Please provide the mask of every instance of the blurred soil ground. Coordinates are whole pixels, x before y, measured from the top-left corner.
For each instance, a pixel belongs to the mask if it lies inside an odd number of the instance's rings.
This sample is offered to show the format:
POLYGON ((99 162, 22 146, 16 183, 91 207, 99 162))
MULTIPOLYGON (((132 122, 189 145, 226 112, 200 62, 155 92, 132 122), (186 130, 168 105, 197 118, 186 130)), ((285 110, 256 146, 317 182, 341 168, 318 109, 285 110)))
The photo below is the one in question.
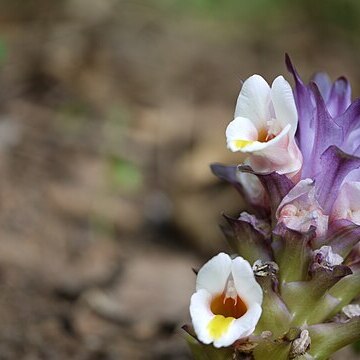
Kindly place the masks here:
POLYGON ((189 320, 188 305, 195 278, 191 269, 197 267, 212 254, 227 248, 218 227, 222 211, 235 214, 245 206, 233 190, 217 181, 211 174, 208 166, 211 162, 236 163, 239 159, 225 149, 224 129, 232 114, 241 80, 258 71, 269 79, 286 71, 283 62, 284 51, 289 52, 305 77, 310 77, 312 70, 325 68, 333 77, 345 73, 355 85, 355 92, 359 94, 360 69, 358 65, 360 53, 356 43, 357 20, 353 2, 346 2, 345 13, 347 27, 317 6, 310 7, 310 0, 290 7, 280 0, 274 6, 264 0, 257 6, 234 6, 235 17, 228 2, 223 13, 211 0, 208 7, 201 8, 207 2, 97 0, 25 1, 1 0, 0 13, 0 359, 107 359, 190 359, 179 327, 189 320))

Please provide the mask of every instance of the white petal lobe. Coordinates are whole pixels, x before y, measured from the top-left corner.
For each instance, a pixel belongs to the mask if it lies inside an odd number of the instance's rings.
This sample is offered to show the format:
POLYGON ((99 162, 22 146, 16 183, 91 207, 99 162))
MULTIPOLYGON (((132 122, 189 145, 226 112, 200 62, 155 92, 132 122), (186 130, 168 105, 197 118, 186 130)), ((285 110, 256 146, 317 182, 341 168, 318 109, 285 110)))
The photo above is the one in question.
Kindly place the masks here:
POLYGON ((197 276, 196 286, 196 290, 203 289, 207 290, 210 294, 217 294, 222 293, 225 287, 226 283, 231 271, 231 264, 232 262, 230 256, 224 253, 220 253, 214 257, 207 262, 200 270, 197 276))
POLYGON ((191 298, 190 307, 190 313, 192 320, 193 326, 199 340, 206 344, 210 344, 213 340, 209 333, 208 329, 208 325, 211 320, 214 316, 210 309, 210 304, 212 296, 205 289, 201 289, 193 294, 191 298))
POLYGON ((238 98, 235 111, 235 117, 244 117, 253 120, 256 127, 260 128, 267 124, 266 122, 270 115, 269 111, 270 93, 270 88, 268 84, 261 76, 257 75, 253 75, 246 80, 243 85, 238 98))
POLYGON ((291 127, 290 133, 292 137, 295 133, 297 126, 298 118, 297 111, 293 94, 290 84, 281 76, 279 76, 272 82, 271 93, 271 98, 275 113, 276 120, 280 123, 283 129, 289 123, 291 127))
POLYGON ((232 265, 232 273, 236 289, 240 297, 248 304, 256 303, 261 304, 262 302, 262 290, 260 286, 256 281, 254 276, 253 271, 249 263, 241 257, 238 257, 233 260, 232 265))

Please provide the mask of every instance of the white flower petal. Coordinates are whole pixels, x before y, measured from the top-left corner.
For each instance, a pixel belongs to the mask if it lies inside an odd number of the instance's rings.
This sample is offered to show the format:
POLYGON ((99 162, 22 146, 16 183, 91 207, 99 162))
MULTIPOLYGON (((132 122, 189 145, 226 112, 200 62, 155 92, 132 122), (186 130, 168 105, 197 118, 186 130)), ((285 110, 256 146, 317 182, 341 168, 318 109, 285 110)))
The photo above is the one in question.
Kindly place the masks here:
POLYGON ((280 123, 282 128, 289 124, 291 125, 290 135, 294 136, 297 126, 298 120, 298 116, 294 98, 292 90, 290 85, 282 76, 278 76, 272 83, 271 92, 271 98, 275 113, 275 121, 280 123))
POLYGON ((224 253, 220 253, 214 257, 207 262, 199 271, 197 277, 196 286, 196 290, 203 289, 207 290, 211 294, 217 294, 222 293, 225 287, 228 278, 231 272, 231 266, 232 262, 230 256, 224 253))
POLYGON ((284 149, 285 151, 287 146, 279 146, 280 143, 284 141, 284 145, 288 145, 288 141, 285 139, 292 126, 288 125, 283 129, 282 129, 281 133, 272 139, 266 142, 260 142, 258 141, 252 142, 245 146, 241 150, 242 152, 253 153, 256 155, 257 151, 260 154, 261 151, 266 151, 266 157, 269 157, 272 153, 274 159, 280 160, 284 154, 284 149), (280 154, 280 159, 278 158, 280 154))
POLYGON ((242 141, 247 141, 252 142, 257 140, 258 136, 258 132, 252 121, 246 118, 242 117, 238 117, 231 121, 227 127, 226 132, 227 145, 230 150, 234 152, 236 151, 240 151, 241 147, 238 146, 237 142, 242 141))
POLYGON ((235 117, 242 117, 250 119, 254 124, 258 130, 265 127, 267 122, 270 118, 269 106, 270 100, 270 88, 268 84, 261 76, 257 75, 253 75, 246 80, 243 85, 238 98, 235 111, 235 117))
POLYGON ((212 295, 204 289, 200 289, 192 295, 190 303, 190 313, 195 332, 196 332, 198 339, 202 342, 206 344, 210 344, 213 340, 209 333, 208 329, 208 325, 214 316, 210 309, 210 305, 212 297, 212 295))
POLYGON ((296 144, 295 139, 290 137, 289 132, 291 128, 288 124, 276 137, 266 143, 260 143, 260 146, 255 146, 255 143, 248 146, 242 150, 244 153, 248 151, 252 153, 253 156, 249 156, 247 160, 248 164, 256 171, 265 173, 275 171, 281 174, 287 174, 291 176, 299 171, 302 165, 302 155, 296 144))
POLYGON ((234 320, 232 324, 229 327, 228 331, 223 334, 219 339, 214 339, 214 347, 224 347, 232 345, 235 341, 241 338, 247 337, 253 333, 262 313, 262 307, 256 303, 249 307, 249 308, 245 315, 239 318, 234 320))
POLYGON ((260 286, 256 281, 253 271, 249 263, 241 257, 239 256, 232 261, 232 274, 237 292, 239 296, 245 303, 248 307, 252 304, 256 303, 261 305, 263 297, 262 290, 260 286))

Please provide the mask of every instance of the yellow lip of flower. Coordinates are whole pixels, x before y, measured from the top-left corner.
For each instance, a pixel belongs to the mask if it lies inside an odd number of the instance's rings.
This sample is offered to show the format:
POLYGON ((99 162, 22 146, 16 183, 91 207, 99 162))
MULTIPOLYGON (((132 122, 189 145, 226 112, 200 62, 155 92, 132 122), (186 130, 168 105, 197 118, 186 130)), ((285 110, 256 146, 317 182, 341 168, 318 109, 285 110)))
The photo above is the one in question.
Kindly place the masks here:
POLYGON ((249 336, 254 330, 261 315, 262 289, 256 281, 251 266, 247 261, 239 256, 232 260, 228 254, 220 253, 205 264, 198 273, 196 291, 191 297, 190 312, 194 329, 199 340, 205 344, 213 343, 214 347, 223 347, 232 345, 235 341, 243 337, 249 336))
POLYGON ((247 306, 237 294, 236 290, 234 286, 234 282, 230 275, 230 278, 227 282, 226 287, 224 291, 221 295, 215 296, 212 300, 210 306, 211 311, 215 316, 209 323, 207 327, 210 334, 214 339, 219 339, 223 334, 227 332, 230 326, 234 320, 242 317, 247 311, 247 306))
POLYGON ((223 334, 227 332, 231 324, 235 319, 236 318, 230 317, 225 317, 222 315, 215 315, 215 316, 209 323, 207 327, 209 333, 213 338, 217 340, 223 336, 223 334))
POLYGON ((241 149, 245 147, 254 143, 256 141, 248 140, 236 140, 235 139, 234 144, 236 147, 237 148, 241 149))
POLYGON ((234 140, 234 144, 236 148, 241 149, 245 148, 246 146, 251 145, 257 143, 266 143, 275 138, 275 134, 269 133, 267 129, 263 128, 259 130, 258 129, 258 133, 257 140, 252 140, 240 139, 234 140))

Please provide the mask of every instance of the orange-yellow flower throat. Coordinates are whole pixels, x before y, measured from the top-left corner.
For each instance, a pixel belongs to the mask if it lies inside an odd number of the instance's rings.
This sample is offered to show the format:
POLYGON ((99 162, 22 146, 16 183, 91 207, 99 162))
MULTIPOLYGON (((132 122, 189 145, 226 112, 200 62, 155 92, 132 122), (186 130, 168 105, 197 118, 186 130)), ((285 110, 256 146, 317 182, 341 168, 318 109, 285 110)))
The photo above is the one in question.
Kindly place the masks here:
POLYGON ((222 293, 214 298, 211 302, 211 310, 214 315, 221 315, 225 317, 231 317, 237 319, 244 315, 248 309, 245 304, 237 294, 235 299, 227 297, 226 298, 226 294, 222 293))
POLYGON ((226 288, 223 293, 218 295, 212 299, 211 303, 210 308, 212 312, 215 316, 209 324, 208 327, 210 333, 215 339, 221 337, 223 333, 227 331, 233 320, 237 319, 244 315, 247 311, 247 306, 238 295, 235 288, 233 279, 229 279, 226 284, 226 288))

